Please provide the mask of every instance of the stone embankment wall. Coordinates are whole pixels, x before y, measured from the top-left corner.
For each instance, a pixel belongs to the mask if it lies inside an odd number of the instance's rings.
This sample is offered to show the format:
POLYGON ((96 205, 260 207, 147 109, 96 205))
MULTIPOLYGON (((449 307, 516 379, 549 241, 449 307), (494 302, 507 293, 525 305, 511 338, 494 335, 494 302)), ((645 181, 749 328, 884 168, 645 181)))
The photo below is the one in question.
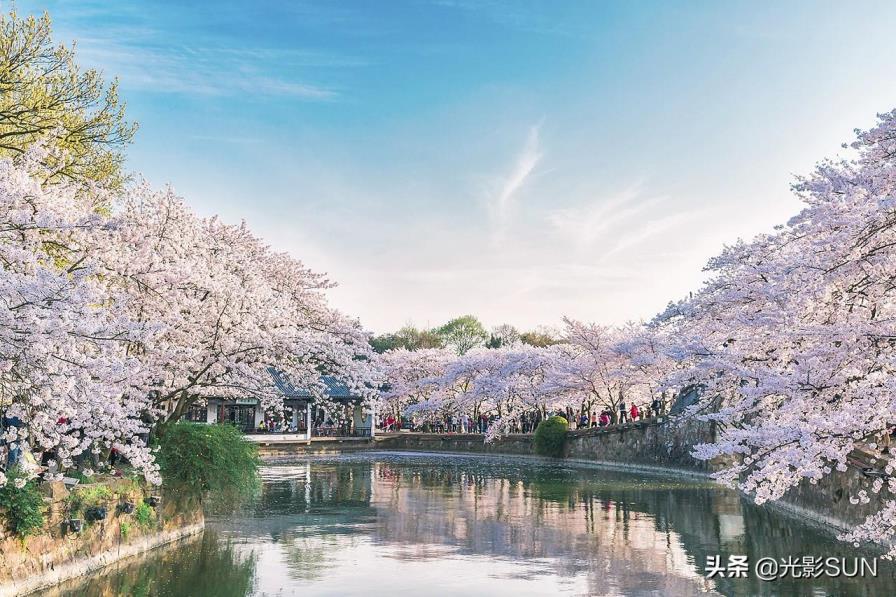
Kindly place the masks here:
POLYGON ((377 447, 372 440, 351 438, 345 439, 332 438, 312 441, 276 441, 278 440, 265 441, 257 439, 253 440, 257 446, 259 455, 263 461, 272 462, 279 460, 287 460, 299 455, 325 455, 340 454, 350 452, 375 449, 377 447))
POLYGON ((694 445, 715 441, 714 426, 710 423, 691 421, 681 423, 662 418, 654 420, 640 421, 625 425, 572 431, 568 433, 565 457, 595 463, 667 468, 690 472, 708 473, 716 469, 719 463, 696 460, 690 453, 694 445))
POLYGON ((138 507, 149 495, 148 489, 130 480, 114 479, 77 487, 71 492, 60 482, 49 484, 45 515, 46 524, 42 533, 21 539, 4 530, 0 531, 0 597, 27 594, 97 570, 113 562, 202 531, 204 522, 201 506, 197 501, 162 493, 160 504, 149 510, 144 509, 144 516, 139 519, 135 512, 127 513, 119 506, 128 502, 138 507), (106 507, 106 519, 88 522, 85 517, 86 508, 106 507), (69 522, 73 517, 82 521, 81 531, 73 531, 69 522))
POLYGON ((883 500, 882 496, 871 491, 873 476, 883 474, 886 462, 868 453, 856 451, 849 457, 851 465, 845 472, 833 471, 815 484, 805 480, 790 490, 781 500, 770 502, 768 506, 791 512, 825 526, 840 530, 849 530, 864 522, 867 517, 881 509, 883 500), (850 497, 856 498, 861 490, 865 490, 871 500, 866 504, 850 502, 850 497))
MULTIPOLYGON (((714 431, 711 424, 693 421, 683 424, 671 423, 663 419, 658 419, 611 427, 576 430, 568 432, 565 456, 569 459, 590 463, 666 468, 687 472, 707 473, 713 471, 719 463, 707 463, 693 458, 690 453, 695 444, 714 441, 714 431)), ((394 450, 534 455, 531 435, 506 435, 490 443, 485 443, 482 434, 449 434, 399 433, 378 437, 369 448, 394 450)))
POLYGON ((298 456, 339 454, 368 450, 386 450, 407 451, 529 455, 533 453, 531 435, 508 435, 490 443, 485 443, 483 434, 452 434, 448 435, 424 433, 403 433, 378 436, 374 439, 318 439, 308 442, 257 441, 259 454, 265 462, 287 461, 298 456))

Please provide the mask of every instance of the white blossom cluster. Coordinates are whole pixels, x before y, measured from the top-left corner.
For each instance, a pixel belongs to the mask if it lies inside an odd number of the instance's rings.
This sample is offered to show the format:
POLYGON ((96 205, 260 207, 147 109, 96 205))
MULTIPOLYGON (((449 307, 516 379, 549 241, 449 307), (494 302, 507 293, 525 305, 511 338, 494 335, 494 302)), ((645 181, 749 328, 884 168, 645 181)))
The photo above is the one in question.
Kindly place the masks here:
POLYGON ((170 190, 154 191, 143 182, 116 194, 72 184, 43 184, 40 175, 40 148, 17 160, 0 159, 0 411, 8 418, 18 417, 23 427, 8 427, 6 441, 27 441, 33 453, 51 453, 61 472, 77 465, 103 466, 101 455, 114 447, 151 481, 159 482, 158 469, 145 441, 153 424, 181 417, 192 404, 200 404, 209 397, 256 397, 268 410, 282 408, 282 398, 272 382, 269 367, 281 370, 297 386, 321 390, 320 372, 336 375, 362 396, 371 397, 376 381, 366 334, 357 322, 328 307, 324 293, 332 284, 286 254, 274 252, 243 225, 227 225, 215 218, 199 218, 170 190))
POLYGON ((381 396, 384 411, 404 414, 424 420, 436 420, 453 415, 468 415, 475 421, 481 414, 496 418, 486 434, 489 440, 507 432, 525 415, 538 411, 543 415, 572 408, 575 412, 595 412, 606 409, 615 413, 622 402, 635 402, 644 407, 650 405, 654 397, 665 400, 662 374, 671 369, 671 360, 662 353, 661 331, 646 326, 628 326, 620 329, 584 323, 567 319, 560 343, 542 348, 517 342, 497 349, 477 348, 459 356, 447 349, 391 350, 380 356, 379 363, 388 384, 381 396))

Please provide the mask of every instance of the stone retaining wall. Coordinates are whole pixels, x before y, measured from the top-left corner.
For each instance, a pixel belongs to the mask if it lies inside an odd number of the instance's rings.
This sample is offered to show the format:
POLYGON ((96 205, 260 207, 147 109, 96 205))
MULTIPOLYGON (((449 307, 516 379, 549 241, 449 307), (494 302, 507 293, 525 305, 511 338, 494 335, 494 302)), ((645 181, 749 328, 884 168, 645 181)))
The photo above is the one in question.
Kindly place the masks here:
POLYGON ((788 511, 826 527, 830 527, 842 531, 849 530, 864 522, 867 517, 881 509, 883 500, 882 496, 871 491, 872 480, 863 470, 874 472, 883 470, 884 462, 867 453, 856 451, 849 457, 852 464, 845 472, 833 471, 815 484, 805 480, 791 490, 780 500, 768 503, 770 507, 788 511), (856 497, 863 488, 868 494, 870 502, 866 504, 850 502, 850 497, 856 497))
POLYGON ((660 418, 618 426, 572 431, 568 433, 565 456, 572 459, 603 463, 610 463, 659 467, 706 473, 716 470, 720 463, 696 460, 691 454, 693 446, 714 441, 715 434, 713 424, 691 421, 682 424, 660 418))
POLYGON ((0 597, 27 594, 94 571, 109 564, 201 531, 205 524, 200 503, 178 496, 162 494, 161 504, 151 510, 152 515, 142 525, 134 515, 120 510, 119 505, 128 502, 138 506, 148 495, 148 490, 133 481, 114 479, 78 487, 71 492, 58 482, 49 484, 46 498, 45 527, 42 533, 21 539, 4 530, 0 532, 0 597), (84 507, 106 507, 107 515, 104 520, 89 522, 84 518, 84 507), (80 533, 72 531, 68 522, 73 516, 83 521, 80 533))
MULTIPOLYGON (((661 418, 619 426, 569 431, 567 437, 566 458, 595 463, 640 465, 703 473, 711 472, 719 464, 700 461, 689 455, 694 444, 714 441, 714 431, 711 424, 693 421, 677 425, 661 418)), ((496 454, 534 455, 532 434, 508 434, 486 444, 483 434, 447 434, 400 432, 381 435, 369 440, 316 438, 312 441, 259 441, 259 454, 265 461, 284 460, 292 456, 336 454, 364 450, 386 450, 496 454)))
MULTIPOLYGON (((714 441, 714 430, 711 424, 693 421, 683 424, 676 424, 660 419, 603 428, 568 431, 565 454, 566 458, 593 463, 640 465, 646 467, 658 467, 706 474, 716 469, 719 463, 709 463, 693 458, 690 453, 695 444, 714 441)), ((482 434, 451 434, 399 433, 377 437, 375 442, 367 444, 366 448, 394 450, 533 455, 532 435, 512 434, 486 444, 482 434)))
POLYGON ((274 441, 268 442, 256 441, 259 455, 264 461, 273 461, 281 459, 288 459, 297 455, 319 455, 338 454, 363 450, 371 450, 377 447, 371 439, 362 440, 354 439, 335 439, 311 441, 305 440, 291 442, 285 441, 274 441))

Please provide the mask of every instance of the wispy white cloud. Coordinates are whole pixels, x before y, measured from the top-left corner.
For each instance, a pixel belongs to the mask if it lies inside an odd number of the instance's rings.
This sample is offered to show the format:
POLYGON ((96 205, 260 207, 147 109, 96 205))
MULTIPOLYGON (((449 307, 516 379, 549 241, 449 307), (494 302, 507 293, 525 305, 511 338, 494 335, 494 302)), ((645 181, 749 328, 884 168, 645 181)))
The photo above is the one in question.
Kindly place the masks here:
POLYGON ((518 201, 518 194, 533 174, 543 156, 540 146, 539 135, 541 123, 530 127, 524 146, 517 156, 509 174, 501 180, 498 191, 491 198, 489 206, 492 219, 493 240, 500 241, 506 232, 509 218, 518 201))
POLYGON ((604 260, 645 242, 652 238, 672 230, 679 229, 683 231, 685 224, 704 215, 705 210, 693 210, 684 212, 675 213, 654 219, 646 220, 642 225, 634 226, 627 234, 619 236, 616 242, 603 256, 604 260))
POLYGON ((161 46, 141 38, 152 37, 152 31, 137 36, 99 37, 81 37, 78 43, 79 56, 87 63, 119 76, 125 87, 149 90, 158 93, 197 95, 220 95, 243 94, 290 97, 310 101, 324 101, 336 99, 341 94, 337 89, 303 80, 297 71, 310 65, 316 68, 336 68, 346 65, 362 64, 308 52, 285 52, 262 48, 234 48, 207 46, 161 46), (276 65, 277 71, 272 71, 272 65, 276 65))
POLYGON ((631 186, 613 196, 581 206, 556 210, 548 213, 547 218, 552 227, 564 238, 581 248, 587 248, 601 241, 611 241, 618 232, 619 225, 656 207, 664 201, 666 197, 644 197, 641 183, 631 186))

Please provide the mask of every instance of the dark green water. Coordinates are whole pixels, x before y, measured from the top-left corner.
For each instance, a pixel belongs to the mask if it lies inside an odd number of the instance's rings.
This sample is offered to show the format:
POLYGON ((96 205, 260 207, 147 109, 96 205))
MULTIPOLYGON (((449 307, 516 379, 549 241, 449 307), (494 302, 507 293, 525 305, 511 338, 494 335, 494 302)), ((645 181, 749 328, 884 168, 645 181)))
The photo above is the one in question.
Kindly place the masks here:
POLYGON ((875 556, 836 542, 831 536, 783 516, 745 503, 737 494, 706 483, 646 475, 539 463, 509 458, 369 453, 331 458, 311 458, 292 464, 265 468, 262 496, 238 516, 212 517, 201 538, 160 550, 54 593, 69 596, 132 595, 218 597, 253 595, 552 595, 556 594, 651 595, 723 594, 728 595, 896 595, 894 567, 879 561, 876 578, 785 578, 769 582, 756 579, 752 566, 758 558, 847 557, 875 556), (707 556, 720 556, 723 564, 731 554, 748 556, 748 578, 705 578, 707 556))

